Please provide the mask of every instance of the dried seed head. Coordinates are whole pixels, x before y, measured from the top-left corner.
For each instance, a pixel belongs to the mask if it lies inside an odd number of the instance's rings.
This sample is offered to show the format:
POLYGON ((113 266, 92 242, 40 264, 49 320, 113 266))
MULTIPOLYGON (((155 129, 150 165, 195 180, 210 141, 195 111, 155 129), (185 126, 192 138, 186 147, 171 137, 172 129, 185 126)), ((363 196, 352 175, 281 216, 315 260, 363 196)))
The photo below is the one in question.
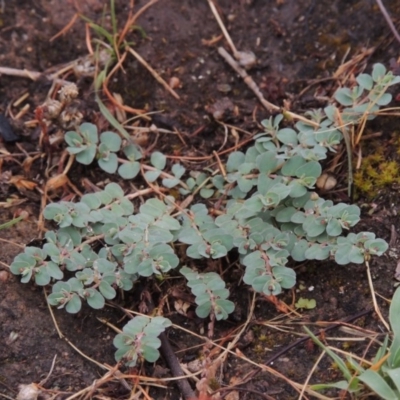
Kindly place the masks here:
POLYGON ((51 99, 47 99, 45 103, 42 105, 43 113, 43 117, 48 120, 52 120, 58 118, 63 108, 63 107, 62 103, 56 100, 51 99))
POLYGON ((83 114, 76 108, 74 107, 70 107, 66 110, 62 111, 62 112, 59 117, 59 122, 62 128, 66 129, 70 129, 74 128, 80 124, 83 118, 83 114))
POLYGON ((79 92, 76 84, 74 83, 70 83, 65 85, 59 90, 59 97, 60 101, 64 104, 68 104, 78 96, 79 92))

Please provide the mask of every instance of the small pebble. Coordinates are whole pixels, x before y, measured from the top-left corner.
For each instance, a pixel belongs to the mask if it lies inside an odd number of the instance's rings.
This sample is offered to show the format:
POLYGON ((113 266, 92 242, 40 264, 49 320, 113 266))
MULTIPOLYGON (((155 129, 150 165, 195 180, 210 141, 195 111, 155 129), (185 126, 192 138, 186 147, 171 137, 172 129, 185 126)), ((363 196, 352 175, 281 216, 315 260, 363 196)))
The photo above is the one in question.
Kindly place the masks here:
POLYGON ((217 90, 223 93, 227 93, 231 91, 232 89, 231 85, 228 84, 224 84, 222 83, 217 85, 217 90))
POLYGON ((316 185, 318 188, 324 191, 328 191, 334 188, 337 184, 337 179, 333 176, 327 173, 323 173, 317 180, 316 185))
POLYGON ((333 297, 332 296, 329 300, 330 305, 331 304, 333 308, 337 308, 338 304, 338 302, 337 298, 333 297))
POLYGON ((0 135, 2 139, 6 142, 13 142, 18 140, 19 139, 18 135, 15 134, 8 120, 5 116, 0 114, 0 135))
POLYGON ((7 282, 9 278, 9 274, 8 272, 3 270, 4 271, 0 271, 0 282, 7 282))
POLYGON ((172 89, 181 88, 182 84, 181 86, 181 80, 180 82, 179 78, 175 77, 171 77, 171 79, 169 81, 169 85, 172 89))

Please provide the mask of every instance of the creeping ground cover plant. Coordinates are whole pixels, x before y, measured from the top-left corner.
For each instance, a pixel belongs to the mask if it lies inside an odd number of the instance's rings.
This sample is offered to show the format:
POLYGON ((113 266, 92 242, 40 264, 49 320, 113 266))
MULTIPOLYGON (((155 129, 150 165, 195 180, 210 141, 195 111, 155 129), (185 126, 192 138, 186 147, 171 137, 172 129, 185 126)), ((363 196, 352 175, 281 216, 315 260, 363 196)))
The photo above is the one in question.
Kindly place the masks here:
MULTIPOLYGON (((48 298, 50 304, 74 314, 79 312, 83 302, 96 309, 104 307, 106 301, 115 298, 119 290, 134 290, 135 284, 142 277, 164 277, 170 274, 182 274, 194 296, 197 316, 214 320, 226 319, 234 309, 225 282, 216 272, 201 272, 201 262, 197 271, 182 264, 176 252, 177 244, 184 246, 187 257, 197 260, 223 258, 234 249, 244 269, 243 281, 255 291, 267 295, 279 295, 283 289, 291 289, 296 283, 296 273, 288 264, 290 259, 296 261, 333 259, 339 264, 360 263, 374 255, 382 255, 389 245, 372 232, 348 233, 360 220, 360 209, 356 206, 323 199, 313 189, 322 171, 321 163, 366 115, 372 120, 380 106, 388 103, 391 98, 385 89, 400 81, 380 64, 376 64, 371 75, 363 74, 357 78, 358 87, 339 89, 335 95, 336 103, 328 105, 325 109, 309 111, 303 119, 292 125, 283 124, 284 115, 280 114, 263 121, 264 131, 255 136, 253 145, 244 150, 230 153, 223 170, 212 173, 188 171, 180 164, 168 165, 166 156, 159 152, 152 153, 149 165, 144 162, 145 157, 135 145, 121 140, 116 133, 108 132, 99 133, 93 124, 84 123, 77 130, 66 133, 67 150, 76 156, 76 160, 86 165, 95 160, 108 173, 118 172, 122 178, 131 179, 142 174, 145 182, 166 187, 166 195, 147 199, 137 208, 132 201, 142 193, 127 193, 116 183, 110 183, 101 191, 84 195, 78 202, 62 202, 50 204, 44 209, 44 218, 55 223, 57 229, 46 232, 43 248, 29 246, 12 262, 11 269, 25 283, 32 280, 39 285, 51 285, 52 291, 48 298), (175 200, 181 195, 180 206, 175 200)), ((159 336, 171 323, 164 317, 135 317, 113 341, 117 349, 116 358, 133 367, 141 358, 153 362, 158 358, 159 336)))

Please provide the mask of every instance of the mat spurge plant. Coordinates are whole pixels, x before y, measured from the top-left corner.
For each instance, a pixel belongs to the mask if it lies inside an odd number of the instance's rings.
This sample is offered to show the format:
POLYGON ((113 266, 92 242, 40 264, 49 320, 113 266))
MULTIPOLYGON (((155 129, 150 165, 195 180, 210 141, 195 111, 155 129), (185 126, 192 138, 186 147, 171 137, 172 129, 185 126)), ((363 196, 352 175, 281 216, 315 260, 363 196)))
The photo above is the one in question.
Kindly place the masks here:
MULTIPOLYGON (((167 190, 177 186, 172 195, 149 199, 135 209, 132 200, 140 195, 126 194, 118 184, 110 183, 102 191, 84 195, 79 202, 61 202, 48 205, 44 211, 44 217, 58 225, 57 230, 46 232, 44 248, 27 247, 12 263, 11 270, 26 282, 32 279, 39 285, 52 285, 52 293, 49 297, 50 304, 74 313, 79 311, 84 300, 93 308, 102 308, 107 300, 115 298, 118 289, 131 290, 139 278, 181 273, 195 297, 197 316, 204 318, 210 316, 212 320, 226 319, 234 308, 222 278, 214 272, 201 272, 201 262, 197 271, 182 265, 175 250, 177 242, 183 244, 189 259, 219 259, 235 250, 244 269, 243 281, 257 292, 275 296, 296 284, 296 273, 287 265, 290 259, 296 261, 333 259, 339 264, 360 263, 374 255, 383 255, 388 243, 369 232, 355 234, 347 232, 361 219, 358 206, 324 200, 313 189, 322 171, 320 162, 326 158, 328 151, 335 151, 345 132, 357 123, 367 112, 374 111, 389 99, 383 89, 400 81, 378 64, 369 80, 365 75, 357 80, 362 83, 358 89, 338 90, 335 98, 344 106, 334 105, 307 113, 309 122, 304 118, 292 126, 281 126, 284 118, 281 114, 262 122, 265 131, 255 136, 254 144, 245 151, 234 151, 227 159, 224 173, 208 175, 205 171, 196 175, 179 164, 172 165, 170 173, 164 171, 168 164, 166 156, 159 152, 153 153, 143 179, 153 185, 163 184, 167 190), (197 204, 182 207, 176 203, 176 195, 186 196, 198 192, 197 204), (346 120, 347 125, 337 126, 340 120, 346 120), (208 198, 207 205, 201 202, 201 196, 208 198), (214 199, 218 207, 209 207, 214 199)), ((119 171, 121 176, 131 178, 140 173, 139 159, 143 164, 143 156, 138 148, 121 140, 114 141, 115 133, 106 132, 99 135, 94 125, 84 123, 75 133, 67 132, 68 151, 77 156, 77 161, 88 164, 97 159, 100 167, 109 172, 119 171), (127 162, 130 167, 120 171, 127 162)), ((153 339, 168 326, 167 320, 145 320, 135 317, 115 343, 118 348, 117 357, 134 366, 140 355, 153 362, 158 354, 159 341, 149 339, 144 347, 142 337, 149 331, 153 339)))

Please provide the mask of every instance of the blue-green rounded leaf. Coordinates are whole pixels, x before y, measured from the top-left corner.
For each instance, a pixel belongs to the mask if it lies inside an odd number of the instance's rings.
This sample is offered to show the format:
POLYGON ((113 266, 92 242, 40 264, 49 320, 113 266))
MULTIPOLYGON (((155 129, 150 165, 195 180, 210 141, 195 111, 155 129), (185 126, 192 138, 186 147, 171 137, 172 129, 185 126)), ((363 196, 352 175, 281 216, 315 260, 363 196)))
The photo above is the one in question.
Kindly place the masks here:
POLYGON ((163 170, 165 168, 166 164, 166 156, 160 152, 153 152, 151 155, 150 161, 153 166, 159 170, 163 170))
POLYGON ((171 169, 172 172, 176 178, 180 179, 183 175, 185 172, 185 168, 180 164, 174 164, 171 169))
POLYGON ((386 73, 386 69, 384 65, 380 63, 377 63, 373 65, 372 77, 375 82, 377 82, 384 77, 386 73))
POLYGON ((335 260, 337 264, 341 265, 345 265, 350 263, 349 257, 349 253, 351 249, 352 245, 348 244, 350 245, 343 245, 339 247, 335 253, 335 260))
POLYGON ((83 285, 81 281, 80 281, 76 278, 72 277, 74 278, 70 278, 67 283, 69 286, 71 291, 79 292, 82 288, 83 290, 83 285))
POLYGON ((74 314, 79 312, 81 308, 82 304, 81 300, 77 294, 73 294, 72 296, 66 305, 66 307, 65 308, 68 313, 74 314))
POLYGON ((43 212, 44 217, 49 220, 52 220, 57 216, 66 214, 68 212, 68 208, 62 204, 55 203, 51 203, 46 206, 43 212))
POLYGON ((279 163, 279 161, 276 157, 276 152, 271 151, 267 151, 259 155, 256 160, 256 164, 258 168, 261 173, 268 174, 275 170, 277 167, 279 163))
MULTIPOLYGON (((69 131, 65 133, 64 138, 66 142, 70 147, 71 145, 72 150, 78 150, 77 152, 79 152, 79 148, 80 149, 83 144, 83 139, 81 135, 74 131, 69 131)), ((77 153, 72 153, 75 154, 77 153)))
POLYGON ((147 180, 151 183, 155 181, 160 176, 161 172, 160 170, 156 170, 154 171, 146 171, 144 175, 145 175, 146 180, 147 180))
POLYGON ((300 181, 296 179, 294 179, 289 183, 288 187, 291 189, 290 192, 289 196, 293 198, 299 198, 305 195, 308 191, 306 187, 300 181))
POLYGON ((48 295, 47 300, 50 305, 55 306, 59 306, 60 304, 62 305, 65 300, 65 295, 64 297, 63 293, 57 292, 55 292, 48 295))
POLYGON ((160 356, 160 354, 158 350, 152 347, 148 346, 143 346, 142 350, 143 350, 142 354, 146 361, 153 363, 153 362, 157 361, 160 356))
POLYGON ((135 178, 138 174, 140 170, 140 163, 136 161, 132 162, 130 162, 121 164, 119 168, 118 169, 118 174, 124 179, 131 179, 135 178))
POLYGON ((277 221, 282 223, 287 222, 291 222, 293 215, 297 213, 297 210, 293 207, 289 207, 284 207, 280 210, 278 212, 275 217, 277 221))
POLYGON ((330 255, 330 248, 319 243, 313 243, 305 252, 305 257, 310 260, 323 260, 327 259, 330 255))
POLYGON ((100 134, 100 141, 103 145, 104 143, 110 151, 117 152, 120 150, 122 142, 121 137, 116 133, 109 131, 107 131, 100 134))
POLYGON ((333 218, 331 219, 330 219, 327 225, 326 230, 327 234, 334 237, 337 236, 339 236, 342 232, 342 227, 340 223, 337 219, 333 218))
POLYGON ((50 283, 50 280, 51 278, 45 267, 44 266, 40 268, 39 271, 35 272, 34 279, 35 277, 35 283, 40 286, 44 286, 50 283))
POLYGON ((76 160, 80 163, 86 165, 87 165, 91 164, 95 157, 97 150, 97 146, 95 145, 89 145, 85 150, 76 155, 76 160))
POLYGON ((353 105, 353 101, 352 94, 351 90, 348 88, 340 88, 335 92, 334 96, 337 101, 342 105, 346 106, 350 106, 353 105))
POLYGON ((207 199, 213 196, 214 192, 214 190, 213 189, 203 188, 202 188, 199 193, 202 198, 207 199))
POLYGON ((392 100, 392 95, 389 93, 383 93, 375 99, 377 105, 381 106, 385 106, 389 104, 392 100))
POLYGON ((87 205, 91 210, 95 210, 99 208, 101 205, 102 204, 98 196, 95 195, 97 194, 91 193, 82 195, 81 202, 87 205))
POLYGON ((104 297, 105 298, 109 300, 115 298, 116 294, 116 292, 114 288, 106 281, 103 280, 100 284, 99 286, 99 290, 100 292, 104 297))
POLYGON ((365 261, 364 254, 363 250, 356 246, 352 246, 350 252, 348 253, 348 257, 350 262, 358 264, 362 264, 365 261))
POLYGON ((229 154, 228 160, 226 166, 227 172, 231 172, 236 171, 240 168, 238 167, 245 162, 245 154, 239 151, 237 151, 229 154))
POLYGON ((97 144, 98 142, 98 131, 96 125, 95 125, 91 123, 82 123, 79 127, 79 131, 83 137, 90 144, 97 144))
POLYGON ((320 217, 316 217, 315 215, 310 215, 308 216, 307 216, 303 224, 302 223, 302 227, 305 231, 309 237, 316 237, 325 232, 326 227, 326 223, 324 218, 320 217))
POLYGON ((124 147, 123 150, 124 153, 128 160, 132 162, 136 161, 142 158, 142 155, 139 148, 135 145, 134 144, 130 144, 130 145, 124 147))
POLYGON ((243 177, 239 177, 237 181, 238 185, 239 188, 242 192, 247 193, 252 189, 255 183, 253 180, 254 179, 247 179, 243 177))
POLYGON ((116 172, 118 167, 118 158, 116 154, 114 153, 108 153, 105 157, 101 158, 98 160, 98 164, 102 170, 103 169, 106 173, 112 174, 116 172))
POLYGON ((228 315, 233 312, 235 308, 235 304, 231 301, 223 299, 217 299, 215 302, 216 306, 214 310, 215 314, 217 320, 226 319, 227 319, 228 315))
POLYGON ((284 144, 289 145, 293 147, 297 145, 298 143, 297 136, 297 132, 294 130, 290 128, 284 128, 279 130, 276 136, 277 136, 278 140, 284 144))
POLYGON ((375 255, 381 256, 388 248, 388 243, 382 239, 374 239, 372 240, 367 240, 364 244, 364 248, 367 249, 370 254, 375 255))
POLYGON ((124 192, 120 185, 114 182, 110 182, 112 183, 107 184, 103 192, 103 194, 107 194, 107 195, 111 196, 111 200, 108 202, 110 202, 114 199, 122 199, 124 196, 124 192))
POLYGON ((374 83, 372 77, 368 74, 361 74, 357 76, 356 80, 359 85, 364 89, 370 91, 372 88, 374 83))
POLYGON ((207 302, 197 307, 195 311, 198 317, 202 318, 206 318, 210 314, 211 310, 211 302, 207 302))
POLYGON ((92 308, 96 309, 100 309, 104 307, 105 303, 104 297, 96 290, 94 289, 87 289, 87 293, 89 293, 89 297, 86 297, 87 302, 92 308))
POLYGON ((180 182, 178 178, 164 178, 162 181, 162 185, 167 188, 172 188, 179 184, 179 182, 180 182))
POLYGON ((84 145, 79 146, 81 147, 67 147, 67 150, 70 154, 75 155, 80 153, 87 149, 88 146, 84 145))
POLYGON ((269 275, 264 275, 257 277, 253 280, 252 285, 252 286, 256 292, 263 293, 267 295, 279 295, 282 291, 281 285, 269 275))
POLYGON ((120 201, 120 207, 122 208, 123 212, 122 216, 123 215, 127 215, 126 216, 132 215, 134 211, 134 207, 132 202, 128 199, 126 198, 122 198, 120 201))
POLYGON ((56 263, 52 261, 48 261, 47 264, 47 268, 46 268, 49 275, 53 278, 57 280, 61 280, 63 277, 63 273, 59 267, 56 263))
POLYGON ((297 169, 295 177, 296 176, 300 178, 303 177, 312 177, 316 178, 320 176, 322 171, 322 168, 320 163, 315 161, 311 161, 301 166, 297 169))
POLYGON ((282 266, 277 266, 272 268, 272 271, 276 281, 283 287, 281 288, 289 289, 293 287, 295 285, 296 281, 296 274, 294 270, 290 268, 282 266))
POLYGON ((285 176, 297 176, 296 174, 299 168, 305 164, 306 164, 306 160, 303 157, 299 156, 294 156, 287 160, 286 162, 283 166, 281 170, 281 173, 285 176))

